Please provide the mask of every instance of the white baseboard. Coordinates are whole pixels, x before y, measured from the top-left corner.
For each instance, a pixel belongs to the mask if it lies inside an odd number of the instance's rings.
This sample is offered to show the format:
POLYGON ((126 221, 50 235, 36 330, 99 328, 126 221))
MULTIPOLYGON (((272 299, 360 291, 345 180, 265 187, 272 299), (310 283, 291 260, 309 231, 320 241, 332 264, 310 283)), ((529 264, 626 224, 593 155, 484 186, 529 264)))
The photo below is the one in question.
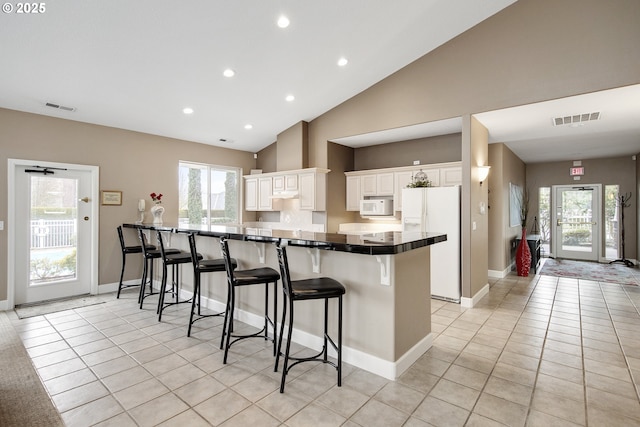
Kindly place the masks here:
POLYGON ((512 270, 513 270, 514 266, 513 262, 505 269, 501 271, 495 270, 488 270, 488 277, 501 279, 509 275, 512 270))
POLYGON ((488 294, 491 286, 487 283, 484 287, 471 298, 464 298, 466 297, 461 298, 461 307, 468 308, 473 308, 484 296, 488 294))
POLYGON ((14 307, 9 307, 9 303, 8 300, 0 300, 0 311, 6 311, 11 309, 14 307))
MULTIPOLYGON (((388 379, 395 380, 433 346, 433 336, 431 332, 395 362, 391 362, 343 345, 343 361, 388 379)), ((292 332, 292 341, 316 351, 322 350, 323 338, 294 328, 292 332)), ((264 317, 243 310, 235 309, 235 319, 257 328, 262 328, 264 324, 264 317)), ((220 312, 225 311, 226 303, 202 296, 202 306, 220 312)), ((186 299, 191 298, 193 292, 181 290, 180 297, 186 299)), ((336 358, 336 352, 329 346, 329 355, 336 358)), ((276 321, 276 328, 281 325, 276 321)), ((268 331, 272 334, 272 328, 268 331)))

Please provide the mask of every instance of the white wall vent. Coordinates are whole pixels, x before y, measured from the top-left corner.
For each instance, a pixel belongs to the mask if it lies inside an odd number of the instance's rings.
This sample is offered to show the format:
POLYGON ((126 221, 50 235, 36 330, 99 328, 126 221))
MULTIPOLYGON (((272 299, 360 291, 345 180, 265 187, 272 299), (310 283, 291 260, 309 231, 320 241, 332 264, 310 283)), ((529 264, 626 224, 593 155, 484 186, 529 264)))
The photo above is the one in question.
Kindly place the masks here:
POLYGON ((72 112, 76 110, 76 108, 72 107, 64 106, 48 102, 45 105, 48 107, 63 110, 68 111, 72 111, 72 112))
POLYGON ((586 113, 553 118, 552 121, 554 126, 558 126, 570 124, 584 123, 585 122, 599 120, 601 116, 601 112, 594 112, 590 113, 586 113))

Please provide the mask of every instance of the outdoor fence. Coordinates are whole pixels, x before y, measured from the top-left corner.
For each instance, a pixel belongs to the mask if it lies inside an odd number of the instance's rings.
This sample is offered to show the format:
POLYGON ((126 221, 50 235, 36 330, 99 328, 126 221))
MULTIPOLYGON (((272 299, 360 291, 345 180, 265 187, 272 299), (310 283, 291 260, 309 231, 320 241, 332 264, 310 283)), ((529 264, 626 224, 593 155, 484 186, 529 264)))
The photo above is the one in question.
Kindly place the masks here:
POLYGON ((64 247, 70 247, 75 246, 75 242, 77 233, 75 220, 47 220, 42 219, 31 221, 31 249, 57 248, 64 247))

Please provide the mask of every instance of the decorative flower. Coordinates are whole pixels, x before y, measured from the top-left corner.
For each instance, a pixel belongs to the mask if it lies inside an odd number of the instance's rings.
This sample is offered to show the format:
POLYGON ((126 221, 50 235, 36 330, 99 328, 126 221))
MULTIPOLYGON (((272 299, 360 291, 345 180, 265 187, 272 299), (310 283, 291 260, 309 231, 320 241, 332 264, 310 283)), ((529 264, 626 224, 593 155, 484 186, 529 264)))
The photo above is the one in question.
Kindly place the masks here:
POLYGON ((161 193, 157 194, 154 192, 149 195, 156 204, 160 204, 163 194, 161 193))
POLYGON ((425 173, 421 170, 412 176, 412 182, 410 182, 407 186, 407 188, 412 188, 431 187, 432 185, 431 181, 428 179, 426 173, 425 173))

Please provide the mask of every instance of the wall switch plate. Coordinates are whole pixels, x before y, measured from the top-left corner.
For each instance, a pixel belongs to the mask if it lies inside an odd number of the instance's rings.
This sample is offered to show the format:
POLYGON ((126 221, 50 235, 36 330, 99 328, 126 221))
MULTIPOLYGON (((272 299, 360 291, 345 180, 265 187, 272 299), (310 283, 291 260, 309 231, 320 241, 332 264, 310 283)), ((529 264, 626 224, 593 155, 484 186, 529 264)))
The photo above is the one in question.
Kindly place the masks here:
POLYGON ((0 231, 3 230, 4 230, 4 221, 0 221, 0 231))
POLYGON ((420 160, 414 160, 413 163, 413 165, 418 165, 420 164, 420 160))
POLYGON ((473 221, 472 224, 472 230, 476 230, 477 228, 477 226, 476 221, 473 221))

